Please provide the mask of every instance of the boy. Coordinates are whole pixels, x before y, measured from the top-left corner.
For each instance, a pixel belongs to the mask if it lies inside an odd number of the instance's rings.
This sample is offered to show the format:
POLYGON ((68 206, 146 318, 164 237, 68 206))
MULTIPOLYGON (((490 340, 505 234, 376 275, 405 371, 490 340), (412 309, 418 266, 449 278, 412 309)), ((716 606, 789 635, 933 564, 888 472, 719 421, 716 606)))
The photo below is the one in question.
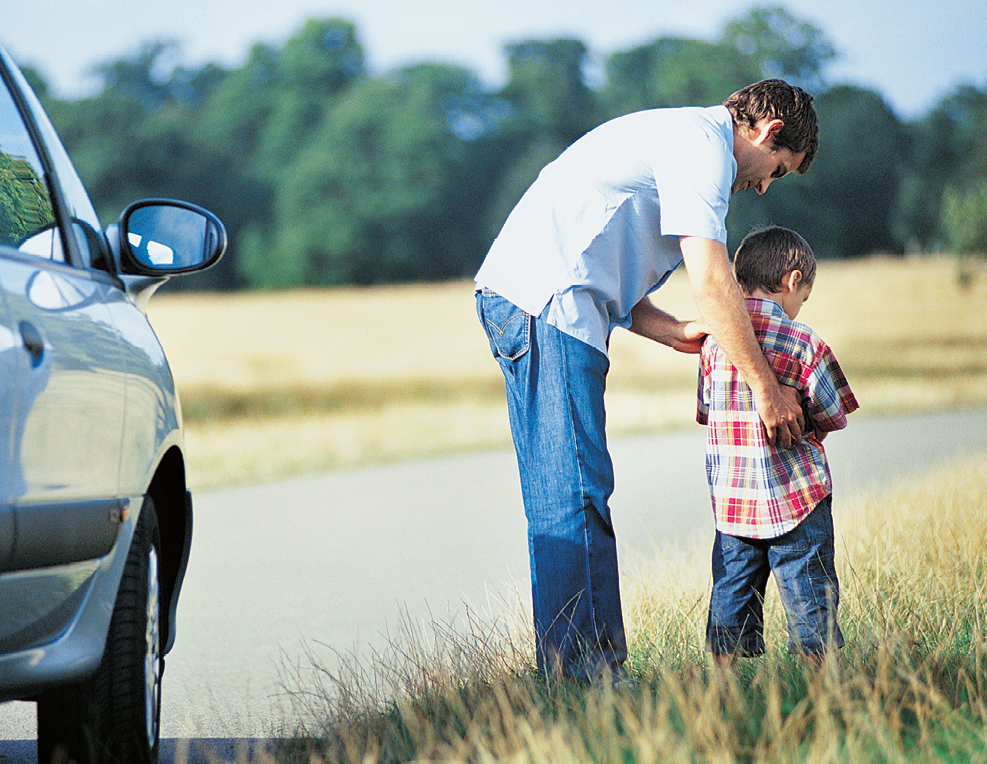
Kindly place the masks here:
POLYGON ((780 382, 798 390, 802 396, 807 436, 786 451, 769 445, 750 390, 711 335, 704 343, 701 354, 697 421, 708 428, 706 465, 716 523, 712 560, 713 583, 705 645, 720 665, 730 665, 735 657, 763 654, 763 600, 769 571, 773 573, 788 620, 789 649, 818 664, 827 648, 843 646, 843 638, 837 622, 838 582, 834 564, 834 535, 831 508, 832 481, 821 441, 827 432, 845 428, 847 415, 859 406, 832 352, 810 328, 794 321, 812 288, 816 269, 813 253, 803 238, 788 229, 772 227, 750 233, 736 252, 734 269, 752 318, 756 336, 780 382))

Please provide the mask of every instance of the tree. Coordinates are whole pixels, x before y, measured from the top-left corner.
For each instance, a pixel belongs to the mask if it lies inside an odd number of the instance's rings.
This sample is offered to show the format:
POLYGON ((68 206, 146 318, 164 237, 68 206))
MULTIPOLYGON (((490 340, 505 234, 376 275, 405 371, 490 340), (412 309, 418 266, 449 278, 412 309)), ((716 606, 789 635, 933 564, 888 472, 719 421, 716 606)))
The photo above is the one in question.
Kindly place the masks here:
POLYGON ((907 126, 909 139, 904 152, 904 172, 892 218, 892 226, 898 240, 911 248, 931 249, 951 240, 949 231, 943 226, 946 220, 942 207, 946 194, 961 196, 987 176, 987 92, 966 84, 943 99, 925 118, 907 126))
POLYGON ((144 112, 173 101, 174 95, 169 86, 172 73, 180 56, 180 47, 175 40, 159 40, 144 42, 133 57, 113 60, 97 65, 96 70, 103 82, 103 94, 120 100, 138 104, 144 112))
POLYGON ((812 169, 806 177, 811 190, 808 196, 814 203, 824 199, 825 219, 816 215, 813 224, 820 247, 825 254, 841 258, 856 257, 879 251, 893 251, 899 248, 888 226, 901 176, 900 148, 907 141, 901 123, 879 94, 871 90, 842 85, 823 93, 816 102, 820 123, 820 150, 812 169))
POLYGON ((972 254, 987 254, 987 179, 983 179, 963 189, 952 187, 946 189, 941 206, 940 223, 946 242, 954 253, 961 256, 972 254))
POLYGON ((648 108, 713 105, 721 102, 733 92, 757 80, 778 76, 815 92, 822 87, 824 66, 837 56, 835 50, 822 31, 810 23, 797 19, 781 8, 764 8, 754 10, 726 24, 720 40, 713 42, 683 38, 661 38, 647 44, 612 54, 606 63, 607 85, 602 95, 608 117, 648 108))
POLYGON ((529 137, 537 139, 549 137, 566 147, 595 125, 592 93, 586 84, 583 70, 588 49, 582 41, 570 39, 557 39, 552 41, 527 40, 505 46, 509 68, 509 78, 500 95, 512 106, 511 122, 514 130, 528 133, 529 137))
POLYGON ((45 76, 37 68, 27 65, 20 65, 22 73, 39 99, 45 105, 46 111, 53 100, 50 90, 49 84, 45 76))
POLYGON ((339 19, 310 20, 279 49, 259 44, 253 47, 245 66, 234 72, 212 91, 212 97, 204 113, 202 128, 214 145, 222 146, 231 157, 265 179, 278 174, 292 161, 309 133, 319 125, 335 99, 366 75, 363 51, 352 23, 339 19))
POLYGON ((259 43, 252 46, 245 64, 232 72, 214 89, 202 108, 197 130, 204 140, 226 154, 245 171, 251 167, 265 129, 269 123, 275 108, 275 70, 279 52, 273 47, 259 43))
POLYGON ((905 141, 903 126, 878 93, 857 87, 840 86, 824 92, 816 98, 815 104, 820 124, 820 151, 806 176, 795 176, 773 186, 768 194, 760 197, 749 194, 734 195, 727 229, 739 240, 754 225, 779 224, 798 230, 807 240, 819 258, 853 258, 879 251, 895 251, 900 249, 888 226, 901 176, 901 147, 905 141))
POLYGON ((644 109, 686 106, 706 106, 720 103, 734 91, 760 78, 756 63, 730 46, 697 40, 680 38, 662 38, 630 50, 612 54, 606 62, 607 84, 601 96, 608 118, 644 109))
POLYGON ((283 176, 278 189, 277 219, 268 239, 256 230, 245 253, 243 273, 253 284, 270 287, 298 284, 380 283, 387 281, 426 280, 464 274, 464 252, 470 255, 477 250, 476 229, 486 190, 471 171, 472 146, 478 137, 461 135, 464 104, 475 103, 481 92, 476 79, 464 70, 432 64, 407 68, 386 79, 367 79, 349 88, 311 135, 283 176))
POLYGON ((718 104, 738 88, 764 77, 781 76, 814 92, 822 129, 820 152, 809 175, 788 179, 763 197, 743 193, 730 200, 731 250, 752 224, 779 223, 804 232, 819 256, 846 257, 915 245, 968 247, 977 237, 964 228, 980 215, 980 185, 987 174, 987 92, 970 86, 959 87, 922 120, 903 126, 876 92, 846 85, 822 91, 825 67, 837 54, 820 30, 778 8, 759 8, 727 23, 717 41, 665 38, 612 54, 606 62, 606 84, 591 90, 585 76, 586 44, 575 39, 527 40, 505 46, 510 78, 500 92, 487 92, 468 69, 422 64, 371 77, 354 24, 341 19, 310 20, 282 45, 254 44, 244 65, 228 70, 211 63, 194 70, 181 66, 179 49, 172 41, 145 42, 133 55, 100 65, 104 87, 98 95, 74 101, 56 100, 37 71, 26 71, 57 126, 105 222, 113 222, 124 205, 139 197, 162 195, 191 199, 217 212, 230 230, 230 249, 219 267, 184 285, 289 287, 301 284, 366 283, 473 275, 493 235, 540 170, 576 139, 606 119, 645 108, 718 104))
POLYGON ((363 49, 358 40, 355 25, 342 19, 335 19, 308 20, 300 31, 286 42, 275 65, 275 77, 277 85, 281 88, 298 92, 306 92, 317 98, 334 95, 344 91, 366 74, 363 49))
POLYGON ((366 75, 363 50, 352 23, 339 19, 307 21, 300 32, 289 39, 274 62, 271 86, 272 104, 266 122, 258 137, 256 163, 267 173, 275 174, 292 161, 309 134, 321 123, 336 99, 366 75))
POLYGON ((745 15, 727 23, 722 36, 722 43, 754 61, 762 78, 782 78, 813 93, 824 86, 823 68, 837 56, 836 49, 820 29, 809 22, 797 19, 782 7, 753 9, 745 15))
POLYGON ((584 74, 587 49, 583 42, 571 39, 558 39, 550 41, 528 40, 505 45, 509 68, 509 80, 495 101, 501 105, 498 119, 491 121, 489 146, 496 146, 497 161, 483 165, 491 175, 492 193, 489 204, 479 221, 484 242, 488 243, 500 228, 510 211, 544 166, 600 121, 593 93, 587 85, 584 74))

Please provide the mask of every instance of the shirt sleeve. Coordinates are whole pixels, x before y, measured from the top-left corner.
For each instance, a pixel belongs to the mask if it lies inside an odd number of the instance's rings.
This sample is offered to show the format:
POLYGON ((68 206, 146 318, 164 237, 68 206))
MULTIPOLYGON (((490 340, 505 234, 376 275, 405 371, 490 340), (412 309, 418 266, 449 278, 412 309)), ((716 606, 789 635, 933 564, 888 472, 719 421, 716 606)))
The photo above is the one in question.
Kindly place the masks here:
POLYGON ((830 348, 821 343, 815 361, 808 371, 806 395, 809 414, 818 429, 827 432, 842 429, 847 425, 846 416, 860 407, 840 366, 830 348))
POLYGON ((697 392, 697 412, 696 419, 699 424, 704 426, 708 424, 709 407, 711 386, 710 377, 711 366, 709 357, 711 340, 707 338, 702 347, 700 358, 697 392))
POLYGON ((735 170, 732 151, 720 135, 709 131, 701 124, 692 124, 685 134, 663 146, 653 164, 655 182, 659 197, 661 235, 666 236, 697 236, 726 243, 727 235, 725 222, 735 170))

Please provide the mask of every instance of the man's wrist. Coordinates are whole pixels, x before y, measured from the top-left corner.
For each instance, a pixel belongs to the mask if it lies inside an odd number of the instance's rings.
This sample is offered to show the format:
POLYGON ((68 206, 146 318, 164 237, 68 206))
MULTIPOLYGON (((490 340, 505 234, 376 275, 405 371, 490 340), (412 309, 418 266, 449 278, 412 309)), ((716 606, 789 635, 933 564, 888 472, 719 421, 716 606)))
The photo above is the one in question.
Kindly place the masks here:
POLYGON ((748 383, 755 397, 761 399, 769 398, 780 389, 780 385, 775 374, 771 371, 769 366, 767 374, 757 374, 748 383))

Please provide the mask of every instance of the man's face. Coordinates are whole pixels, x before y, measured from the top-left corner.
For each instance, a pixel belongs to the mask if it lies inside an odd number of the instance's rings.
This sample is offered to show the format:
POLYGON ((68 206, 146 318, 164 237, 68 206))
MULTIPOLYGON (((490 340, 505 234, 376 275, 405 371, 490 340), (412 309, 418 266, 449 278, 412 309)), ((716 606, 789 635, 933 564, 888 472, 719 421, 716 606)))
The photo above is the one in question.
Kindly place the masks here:
POLYGON ((759 194, 764 194, 773 181, 798 169, 805 157, 805 153, 794 154, 790 149, 775 149, 773 136, 782 125, 779 119, 760 123, 753 129, 743 128, 735 138, 735 154, 737 161, 737 174, 731 189, 732 194, 752 188, 759 194))

